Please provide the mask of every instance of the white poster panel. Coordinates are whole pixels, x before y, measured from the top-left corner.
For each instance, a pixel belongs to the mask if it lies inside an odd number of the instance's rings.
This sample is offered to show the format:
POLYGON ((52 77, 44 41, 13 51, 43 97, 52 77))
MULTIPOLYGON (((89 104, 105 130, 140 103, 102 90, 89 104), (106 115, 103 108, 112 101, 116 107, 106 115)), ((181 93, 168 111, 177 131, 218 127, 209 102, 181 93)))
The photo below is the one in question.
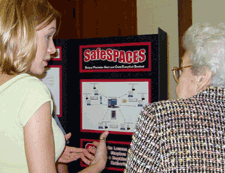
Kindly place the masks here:
POLYGON ((50 91, 52 95, 53 100, 55 108, 54 110, 55 110, 56 115, 61 116, 59 117, 63 116, 61 114, 61 88, 60 90, 61 86, 61 67, 59 66, 49 66, 51 67, 46 70, 46 74, 41 80, 46 84, 50 91))
POLYGON ((121 78, 121 81, 115 80, 110 80, 102 81, 94 80, 90 81, 84 80, 81 82, 82 88, 82 131, 92 131, 107 130, 117 132, 133 132, 139 114, 141 109, 145 104, 149 103, 150 87, 150 80, 143 81, 138 79, 136 80, 124 80, 123 82, 121 78))

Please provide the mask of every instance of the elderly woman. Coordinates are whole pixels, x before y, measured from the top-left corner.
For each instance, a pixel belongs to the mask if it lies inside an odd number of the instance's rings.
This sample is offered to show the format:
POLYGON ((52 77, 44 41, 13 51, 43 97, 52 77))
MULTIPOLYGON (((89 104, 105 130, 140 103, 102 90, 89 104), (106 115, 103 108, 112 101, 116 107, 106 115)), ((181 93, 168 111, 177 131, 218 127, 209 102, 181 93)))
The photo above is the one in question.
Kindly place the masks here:
POLYGON ((196 24, 188 29, 184 37, 184 48, 187 50, 182 59, 181 68, 173 68, 174 77, 178 84, 176 88, 178 99, 157 102, 146 105, 142 110, 138 118, 135 131, 132 138, 131 148, 128 153, 128 158, 125 173, 140 172, 146 173, 154 172, 225 172, 225 129, 225 119, 224 115, 225 111, 225 28, 221 25, 214 27, 208 24, 196 24))

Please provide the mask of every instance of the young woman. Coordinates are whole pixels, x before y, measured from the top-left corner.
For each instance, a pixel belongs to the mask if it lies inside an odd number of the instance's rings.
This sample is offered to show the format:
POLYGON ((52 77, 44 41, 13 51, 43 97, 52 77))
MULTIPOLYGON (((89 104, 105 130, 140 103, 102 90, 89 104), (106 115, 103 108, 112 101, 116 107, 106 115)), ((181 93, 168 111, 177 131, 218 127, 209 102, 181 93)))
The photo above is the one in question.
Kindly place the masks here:
MULTIPOLYGON (((1 140, 0 155, 0 173, 8 172, 56 173, 55 163, 63 152, 65 145, 65 139, 64 135, 57 125, 55 121, 52 117, 53 104, 49 90, 39 79, 29 74, 42 74, 50 59, 50 55, 55 53, 56 49, 53 40, 53 35, 57 32, 59 21, 59 13, 45 0, 0 0, 0 136, 1 140)), ((106 132, 101 135, 99 144, 96 152, 94 161, 86 168, 80 172, 100 172, 104 169, 106 162, 106 147, 105 142, 108 132, 106 132)))

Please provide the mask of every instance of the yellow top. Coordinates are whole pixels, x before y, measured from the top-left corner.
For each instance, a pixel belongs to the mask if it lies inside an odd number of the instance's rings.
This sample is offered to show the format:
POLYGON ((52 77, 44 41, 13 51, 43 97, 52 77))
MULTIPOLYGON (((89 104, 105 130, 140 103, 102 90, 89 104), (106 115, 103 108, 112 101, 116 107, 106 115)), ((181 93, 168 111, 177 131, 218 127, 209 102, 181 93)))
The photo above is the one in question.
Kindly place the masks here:
MULTIPOLYGON (((26 158, 24 145, 24 141, 23 128, 35 112, 45 103, 49 101, 51 102, 51 113, 53 109, 53 103, 50 92, 46 85, 37 78, 25 73, 16 76, 0 86, 0 173, 12 173, 19 172, 28 173, 28 168, 26 158)), ((52 124, 55 143, 55 162, 61 154, 65 146, 65 140, 64 135, 58 126, 52 117, 52 124)))

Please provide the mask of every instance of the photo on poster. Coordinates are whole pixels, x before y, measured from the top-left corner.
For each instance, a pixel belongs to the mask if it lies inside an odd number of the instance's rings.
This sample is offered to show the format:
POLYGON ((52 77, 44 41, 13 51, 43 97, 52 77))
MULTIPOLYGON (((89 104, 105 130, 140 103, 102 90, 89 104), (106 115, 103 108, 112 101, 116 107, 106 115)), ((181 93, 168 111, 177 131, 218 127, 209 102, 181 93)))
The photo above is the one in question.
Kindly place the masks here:
POLYGON ((100 80, 96 79, 82 79, 80 84, 81 88, 81 132, 93 132, 98 133, 105 130, 111 131, 111 133, 119 134, 124 133, 130 135, 133 133, 137 119, 142 107, 147 103, 151 102, 151 79, 104 79, 100 80))
POLYGON ((61 61, 62 59, 62 47, 60 46, 56 46, 56 56, 53 56, 55 57, 50 59, 53 61, 61 61))
POLYGON ((44 74, 45 76, 41 79, 46 85, 49 89, 52 95, 53 100, 55 108, 54 109, 57 116, 60 117, 62 116, 62 95, 61 97, 62 89, 62 67, 58 65, 52 65, 48 67, 47 68, 45 74, 44 74))

